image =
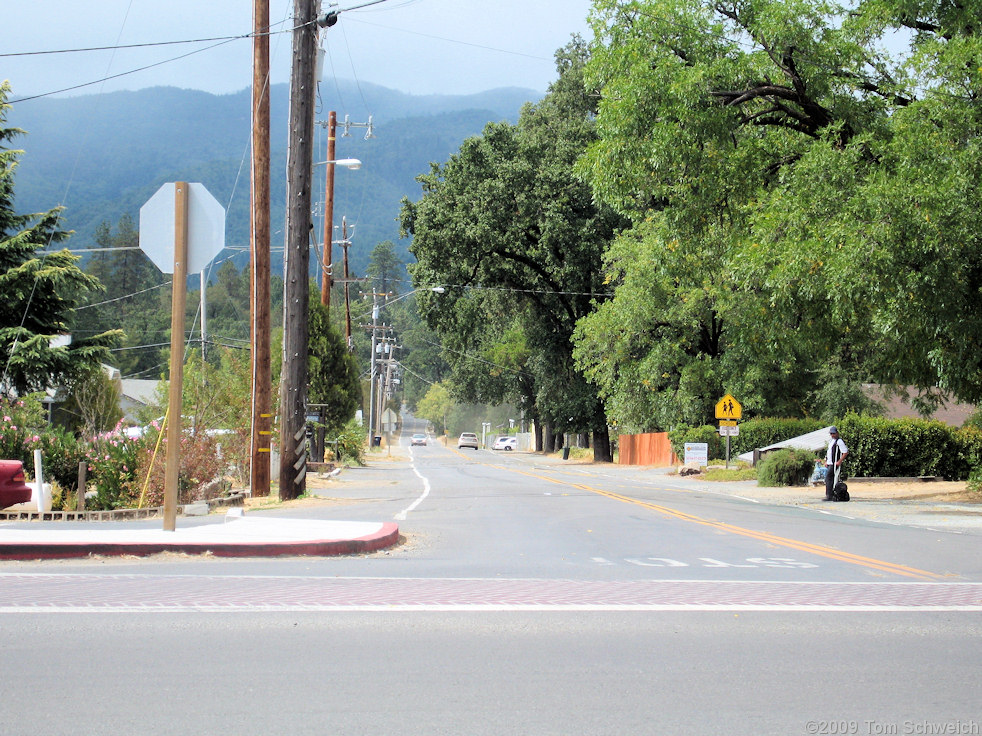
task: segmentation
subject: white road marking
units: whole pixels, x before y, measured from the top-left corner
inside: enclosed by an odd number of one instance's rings
[[[419,472],[413,459],[412,471],[422,480],[424,489],[422,494],[407,508],[395,515],[395,520],[404,521],[409,513],[416,509],[429,494],[431,489],[428,479]]]

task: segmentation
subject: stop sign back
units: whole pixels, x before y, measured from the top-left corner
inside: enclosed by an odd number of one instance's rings
[[[187,273],[197,273],[203,270],[225,246],[225,210],[201,183],[188,183],[188,242]],[[163,185],[140,209],[139,243],[141,248],[162,273],[173,274],[174,263],[176,184],[172,182]]]

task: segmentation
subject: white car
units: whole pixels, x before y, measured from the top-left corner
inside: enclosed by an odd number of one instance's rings
[[[517,450],[517,438],[509,436],[503,436],[497,438],[494,442],[492,448],[494,450],[501,450],[510,451]]]
[[[416,433],[412,435],[411,441],[411,445],[414,446],[420,445],[421,446],[427,446],[427,438],[425,434]]]
[[[459,435],[457,448],[470,447],[476,450],[479,449],[479,442],[476,433],[466,433],[466,432]]]

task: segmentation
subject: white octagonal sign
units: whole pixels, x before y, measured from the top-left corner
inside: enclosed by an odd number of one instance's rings
[[[187,274],[200,273],[218,254],[225,247],[225,210],[201,183],[189,183],[188,188],[188,243]],[[141,248],[162,273],[170,274],[174,271],[175,209],[176,204],[175,183],[165,183],[140,209],[139,243]]]

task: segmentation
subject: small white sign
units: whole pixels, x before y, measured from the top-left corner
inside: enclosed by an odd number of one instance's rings
[[[720,436],[739,436],[739,426],[719,426],[719,432]]]
[[[687,465],[692,464],[696,464],[700,466],[708,466],[708,443],[685,443],[684,448],[684,463]]]

